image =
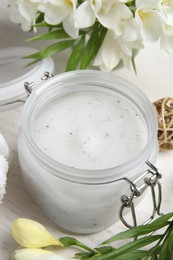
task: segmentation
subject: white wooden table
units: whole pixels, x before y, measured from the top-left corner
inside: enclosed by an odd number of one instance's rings
[[[3,202],[0,206],[0,260],[10,260],[13,251],[17,248],[17,244],[12,237],[11,232],[11,228],[13,220],[20,217],[30,218],[38,221],[45,225],[50,231],[58,237],[64,234],[37,206],[25,192],[21,179],[18,161],[18,156],[16,144],[18,132],[20,125],[22,107],[17,109],[1,113],[0,114],[0,130],[4,135],[12,151],[12,161],[8,175],[7,186],[7,190]],[[117,74],[122,76],[129,80],[142,89],[149,98],[152,101],[165,96],[173,96],[173,75],[172,71],[173,65],[173,59],[164,57],[158,50],[156,46],[152,47],[151,46],[138,54],[136,62],[138,74],[136,76],[133,71],[127,71],[126,69],[122,69],[116,72]],[[27,44],[25,41],[26,38],[30,37],[29,33],[23,32],[19,26],[9,21],[8,10],[5,0],[0,0],[0,48],[15,46],[29,46],[40,49],[44,44],[39,42]],[[166,212],[173,211],[173,150],[159,154],[157,166],[163,174],[162,182],[163,190],[163,198],[162,211]],[[90,236],[80,236],[80,239],[89,245],[93,246],[124,228],[119,221],[107,230]],[[54,58],[55,62],[56,73],[59,73],[63,71],[65,64],[67,55],[65,53],[61,53]],[[151,209],[148,205],[148,201],[150,198],[150,193],[147,193],[145,198],[140,204],[137,209],[139,215],[148,215]],[[73,255],[73,252],[69,251],[65,251],[65,255]],[[63,249],[59,254],[64,254]],[[70,235],[66,233],[65,235]]]

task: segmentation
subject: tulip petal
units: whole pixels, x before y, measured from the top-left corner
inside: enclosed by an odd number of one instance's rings
[[[113,39],[113,38],[110,32],[108,31],[101,47],[95,59],[93,64],[94,66],[98,66],[104,71],[110,71],[118,64],[120,60],[119,51],[119,47]]]
[[[160,0],[146,0],[148,1],[144,0],[136,0],[136,7],[138,8],[142,7],[146,7],[146,6],[151,9],[154,8],[158,7],[160,3]]]
[[[47,24],[55,25],[60,23],[68,16],[70,12],[70,8],[66,6],[58,6],[50,4],[45,4],[47,5],[41,4],[39,7],[39,9],[40,11],[45,13],[44,16],[45,22],[49,23]]]
[[[64,0],[49,0],[44,2],[48,2],[52,4],[52,5],[63,6],[65,1]],[[68,1],[69,0],[66,1],[67,3]]]
[[[20,219],[16,219],[13,223],[12,232],[13,236],[17,243],[24,247],[33,248],[39,248],[48,246],[53,245],[62,246],[62,243],[48,232],[44,227],[44,226],[37,222],[32,220],[23,218],[18,218]]]
[[[142,37],[140,32],[140,28],[135,19],[132,19],[132,20],[127,23],[126,23],[123,34],[122,35],[123,39],[122,41],[126,43],[131,48],[140,49],[144,48],[143,42],[142,41]]]
[[[160,45],[162,50],[168,55],[169,55],[173,54],[173,35],[169,35],[171,36],[163,37],[161,38]]]
[[[162,35],[164,30],[163,23],[161,17],[157,11],[153,10],[149,10],[146,8],[138,8],[136,12],[136,18],[140,25],[141,25],[143,38],[145,39],[153,42],[158,40]]]
[[[124,40],[129,42],[134,41],[136,41],[139,37],[139,35],[140,31],[139,33],[140,28],[136,21],[134,20],[136,19],[133,19],[127,23],[126,24],[123,34],[123,36]]]
[[[41,249],[20,249],[13,252],[12,260],[65,260],[66,258],[59,256],[54,253],[53,252]]]
[[[132,13],[128,7],[126,5],[119,2],[115,2],[108,11],[109,12],[105,12],[105,9],[102,7],[101,11],[97,14],[97,17],[100,23],[105,27],[113,30],[118,34],[122,33],[121,28],[121,22],[132,18]]]
[[[86,28],[92,26],[95,22],[96,18],[94,13],[91,7],[91,5],[89,1],[85,1],[77,8],[76,13],[76,18],[75,16],[76,23],[76,27],[81,28]]]
[[[19,2],[11,0],[8,0],[10,7],[10,19],[15,23],[20,23],[23,30],[26,31],[30,30],[30,29],[32,25],[35,21],[37,15],[38,7],[38,3],[33,2],[25,0]]]
[[[169,0],[171,1],[164,1],[162,0],[159,7],[160,7],[159,10],[161,14],[161,15],[165,21],[166,23],[167,24],[171,26],[173,26],[173,1]]]
[[[66,19],[64,19],[63,23],[63,27],[67,34],[72,38],[76,39],[79,35],[79,29],[75,27],[74,16],[72,12]]]

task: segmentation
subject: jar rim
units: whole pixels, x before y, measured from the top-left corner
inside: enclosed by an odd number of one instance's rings
[[[127,177],[127,173],[130,168],[132,172],[131,175],[133,175],[136,169],[140,169],[151,156],[153,149],[157,142],[157,118],[153,108],[152,104],[143,92],[138,88],[128,81],[114,74],[110,73],[91,70],[77,70],[75,71],[62,73],[50,79],[36,88],[25,103],[22,116],[22,126],[24,134],[25,139],[29,148],[43,166],[49,169],[50,172],[56,176],[67,179],[73,181],[81,182],[85,183],[89,182],[100,183],[102,179],[107,182],[118,180],[118,179],[123,177]],[[126,95],[129,90],[129,97],[133,102],[133,97],[139,98],[143,105],[144,112],[148,121],[147,124],[150,124],[148,129],[149,133],[147,142],[144,148],[135,156],[129,161],[123,163],[114,167],[108,169],[90,170],[72,168],[56,161],[51,158],[40,150],[34,142],[30,132],[30,119],[33,112],[34,114],[34,108],[39,101],[40,96],[46,95],[55,84],[58,89],[57,82],[62,87],[63,81],[70,81],[71,83],[76,80],[79,80],[79,78],[84,80],[88,79],[91,83],[96,80],[101,83],[105,82],[105,84],[112,84],[109,82],[117,82],[120,88],[114,87],[115,91],[120,91]],[[60,177],[59,169],[63,174]],[[105,170],[106,172],[106,178],[105,175]]]

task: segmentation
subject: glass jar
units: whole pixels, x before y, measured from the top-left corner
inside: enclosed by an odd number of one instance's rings
[[[130,194],[129,183],[132,183],[148,170],[147,160],[155,164],[158,150],[157,139],[157,119],[152,104],[140,90],[127,81],[112,74],[89,70],[87,71],[75,71],[61,74],[53,77],[38,86],[29,97],[24,105],[21,128],[18,139],[18,150],[22,176],[26,190],[47,215],[63,229],[77,233],[90,233],[100,231],[115,223],[119,216],[119,211],[122,205],[121,198],[124,194]],[[56,119],[56,125],[51,126],[51,120]],[[54,154],[46,150],[53,150],[55,146]],[[70,149],[77,154],[70,153]],[[76,124],[79,128],[77,134]],[[70,140],[75,133],[75,138]],[[52,109],[55,105],[57,110]],[[116,142],[114,146],[114,137]]]

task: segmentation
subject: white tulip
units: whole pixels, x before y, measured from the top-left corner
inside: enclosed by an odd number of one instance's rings
[[[76,11],[76,26],[79,28],[86,28],[91,26],[95,23],[96,19],[96,17],[91,5],[91,1],[89,0],[84,1],[81,5],[80,4]]]
[[[159,11],[160,0],[147,0],[149,1],[141,0],[136,0],[136,5],[137,9],[135,15],[137,21],[141,27],[141,29],[142,35],[145,40],[152,41],[152,42],[156,41],[162,37],[164,33],[164,23],[161,15]]]
[[[120,40],[126,44],[124,45],[126,45],[130,48],[140,49],[144,48],[143,41],[140,31],[140,28],[135,19],[134,18],[132,19],[124,25],[123,33],[120,38],[122,39]]]
[[[160,15],[157,11],[153,10],[149,10],[146,8],[138,8],[136,12],[136,18],[139,23],[141,26],[141,31],[144,39],[152,42],[156,41],[163,35],[164,31],[164,24],[162,19]]]
[[[14,251],[12,258],[12,260],[66,260],[66,258],[61,256],[59,256],[54,253],[53,252],[41,249],[32,249],[24,248],[26,249],[21,249]]]
[[[48,0],[46,1],[40,1],[39,7],[38,7],[40,11],[44,13],[44,18],[47,23],[52,25],[56,25],[61,23],[62,21],[64,29],[72,38],[76,38],[78,37],[79,29],[75,27],[75,14],[76,10],[77,0]]]
[[[160,12],[159,13],[166,24],[173,25],[173,0],[140,0],[136,0],[136,7],[138,8],[143,7],[147,7],[149,11],[150,10],[154,10],[158,12]]]
[[[136,4],[137,8],[136,13],[136,19],[139,23],[141,26],[143,38],[147,40],[154,41],[160,40],[160,45],[162,50],[169,55],[173,53],[173,0],[147,0],[149,1],[141,0],[136,0]]]
[[[167,24],[171,26],[173,26],[173,0],[161,0],[159,4],[159,10],[162,17],[166,23]]]
[[[107,28],[110,29],[114,30],[117,35],[122,33],[121,27],[121,23],[131,19],[132,17],[132,13],[128,7],[123,3],[117,0],[118,1],[112,0],[104,0],[106,1],[102,1],[102,7],[97,13],[97,6],[93,5],[93,7],[96,13],[97,18],[102,25]]]
[[[147,6],[150,10],[154,8],[158,9],[159,5],[161,0],[146,0],[148,1],[144,0],[136,0],[136,7],[138,8],[143,6]]]
[[[54,245],[58,246],[63,247],[63,244],[46,229],[43,225],[36,221],[30,219],[24,218],[19,218],[15,220],[14,220],[12,228],[12,234],[14,238],[18,244],[24,247],[31,248],[39,248]]]
[[[8,0],[10,7],[10,16],[11,20],[15,23],[20,23],[22,27],[23,30],[27,31],[31,29],[32,24],[34,24],[37,17],[38,7],[38,3],[31,0],[12,0]]]
[[[128,2],[123,0],[122,1],[116,0],[86,0],[77,8],[76,15],[76,25],[80,28],[84,28],[92,26],[95,23],[96,17],[100,23],[105,27],[109,29],[114,30],[117,35],[121,34],[122,33],[121,28],[121,23],[125,21],[130,20],[132,17],[132,13],[130,10],[123,2]]]
[[[160,45],[162,50],[168,55],[173,54],[173,26],[167,25],[165,25],[165,33],[163,37],[161,38]]]
[[[94,66],[98,66],[101,70],[106,71],[112,71],[119,63],[122,59],[123,64],[128,68],[132,67],[131,66],[131,62],[132,50],[134,48],[139,49],[143,48],[142,39],[140,33],[139,28],[135,20],[131,19],[130,21],[124,24],[123,28],[120,28],[123,30],[123,34],[117,37],[114,31],[112,30],[108,30],[102,45],[98,52],[98,53],[94,61]]]
[[[114,38],[112,34],[114,33],[109,30],[106,35],[101,47],[100,48],[94,61],[93,66],[98,66],[102,71],[106,71],[108,72],[114,69],[116,65],[118,65],[119,62],[121,58],[121,51],[120,47],[118,43]]]

